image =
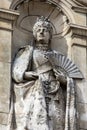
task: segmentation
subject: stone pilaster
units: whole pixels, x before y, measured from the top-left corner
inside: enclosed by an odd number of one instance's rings
[[[72,58],[73,60],[80,69],[82,71],[84,78],[82,81],[77,80],[77,103],[79,115],[80,122],[79,123],[79,129],[85,130],[86,128],[87,130],[87,27],[85,26],[83,26],[79,25],[81,26],[74,24],[70,24],[71,35],[72,41],[71,46],[71,50]]]
[[[12,40],[13,26],[14,21],[15,21],[19,14],[13,11],[8,10],[0,9],[0,130],[6,129],[6,127],[5,127],[7,124],[7,119],[9,111],[9,104],[10,96],[11,80],[11,65],[12,61],[11,60],[12,44]]]

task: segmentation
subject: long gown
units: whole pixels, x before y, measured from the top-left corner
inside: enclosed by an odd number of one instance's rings
[[[56,78],[55,74],[54,74],[52,66],[48,60],[45,56],[46,51],[44,51],[36,48],[34,49],[33,49],[31,58],[30,59],[30,64],[28,64],[27,69],[27,71],[34,72],[38,74],[39,75],[37,79],[35,80],[31,80],[26,82],[28,83],[23,83],[19,83],[21,94],[22,92],[21,99],[22,107],[20,116],[16,112],[17,109],[15,104],[15,109],[16,117],[18,120],[17,122],[16,120],[17,126],[16,130],[64,130],[65,112],[65,101],[63,92],[59,82]],[[16,60],[17,67],[15,64],[13,68],[14,74],[15,75],[17,75],[16,78],[19,76],[16,74],[20,69],[17,68],[21,65],[18,64]],[[16,67],[17,69],[17,71],[15,71],[15,69]],[[14,81],[15,79],[14,77],[16,76],[13,76]],[[22,84],[25,86],[23,87],[22,88]],[[22,58],[21,61],[23,60]],[[19,117],[17,117],[18,115]]]

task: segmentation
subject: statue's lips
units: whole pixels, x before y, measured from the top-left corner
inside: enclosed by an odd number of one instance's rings
[[[39,35],[39,37],[44,37],[44,35]]]
[[[38,37],[42,38],[46,37],[41,35]]]

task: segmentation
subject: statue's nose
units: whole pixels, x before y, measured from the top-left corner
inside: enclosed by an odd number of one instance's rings
[[[40,34],[43,34],[44,30],[42,28],[40,31]]]

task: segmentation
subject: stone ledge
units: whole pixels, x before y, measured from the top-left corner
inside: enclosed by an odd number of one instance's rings
[[[11,10],[5,9],[0,8],[0,18],[8,20],[13,21],[19,16],[19,13],[15,11]]]
[[[76,6],[72,6],[72,9],[76,12],[83,13],[87,13],[87,7]]]
[[[0,30],[11,31],[13,31],[13,29],[2,27],[0,27]]]
[[[87,5],[87,0],[75,0],[82,4]]]
[[[69,31],[70,29],[72,33],[72,37],[74,35],[87,37],[87,27],[85,26],[74,24],[70,23],[69,26]]]

